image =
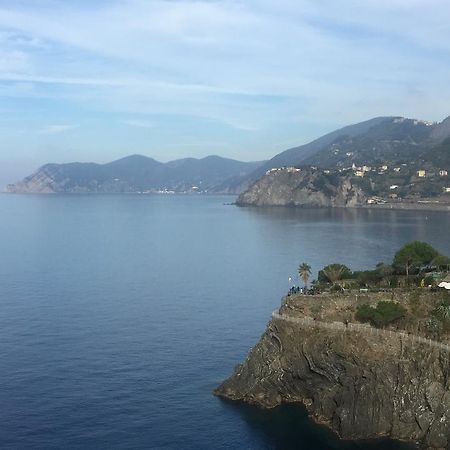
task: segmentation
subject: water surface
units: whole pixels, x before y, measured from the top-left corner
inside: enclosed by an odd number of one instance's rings
[[[219,400],[210,393],[246,355],[259,338],[300,262],[309,262],[315,271],[329,262],[342,262],[354,268],[369,268],[381,261],[390,261],[396,248],[412,239],[425,240],[450,255],[450,215],[445,213],[406,211],[258,209],[229,206],[230,197],[170,196],[4,196],[0,196],[0,449],[313,449],[400,448],[399,444],[386,442],[373,446],[338,442],[330,432],[309,423],[302,408],[284,407],[270,412]]]

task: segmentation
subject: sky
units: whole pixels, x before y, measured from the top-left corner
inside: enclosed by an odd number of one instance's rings
[[[378,116],[402,116],[441,122],[450,113],[450,3],[446,0],[70,0],[0,0],[0,182],[13,182],[48,162],[93,161],[102,163],[135,153],[143,154],[164,161],[190,156],[203,157],[212,154],[248,161],[267,159],[290,147],[300,145],[336,128]]]

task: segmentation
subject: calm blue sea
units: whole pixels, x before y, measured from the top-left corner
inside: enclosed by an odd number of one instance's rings
[[[308,210],[239,208],[224,204],[234,200],[230,197],[160,196],[0,196],[0,202],[0,449],[312,449],[401,448],[399,444],[385,442],[376,445],[339,443],[329,432],[310,423],[300,407],[282,407],[269,412],[216,399],[211,393],[258,340],[300,262],[307,261],[316,269],[337,260],[357,269],[392,259],[394,249],[410,239],[426,240],[450,255],[450,213],[350,210]]]

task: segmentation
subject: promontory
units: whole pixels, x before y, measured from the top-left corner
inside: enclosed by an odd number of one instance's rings
[[[216,389],[216,395],[229,399],[242,401],[265,408],[272,408],[285,403],[302,403],[315,421],[332,429],[342,438],[355,440],[385,437],[410,442],[424,449],[450,449],[450,279],[448,273],[449,259],[437,253],[424,255],[429,249],[425,243],[413,242],[397,253],[394,264],[379,264],[374,270],[353,272],[341,264],[332,264],[324,268],[312,286],[306,288],[292,287],[278,310],[274,311],[264,334],[243,363],[237,366],[233,374]],[[414,255],[420,254],[429,262],[419,261]],[[302,265],[303,273],[307,277],[308,265]]]

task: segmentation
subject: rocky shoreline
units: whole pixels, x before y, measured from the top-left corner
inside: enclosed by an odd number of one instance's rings
[[[431,202],[429,203],[425,202],[421,203],[413,202],[397,202],[395,203],[390,203],[370,205],[361,205],[360,208],[371,209],[380,209],[403,210],[430,211],[450,212],[450,203],[437,203]]]
[[[389,202],[381,204],[339,205],[340,206],[324,205],[312,205],[304,204],[306,205],[288,204],[264,205],[247,204],[240,202],[235,202],[234,205],[241,207],[277,207],[300,208],[310,208],[314,209],[319,208],[332,208],[357,209],[380,210],[394,210],[417,211],[431,211],[450,212],[450,203],[437,203],[431,202],[429,203],[425,202],[421,203],[415,202]]]
[[[315,421],[328,427],[344,439],[357,440],[373,439],[384,437],[415,443],[422,449],[450,449],[450,353],[445,345],[432,346],[429,342],[409,339],[404,333],[377,333],[360,326],[348,327],[342,322],[322,321],[326,326],[314,326],[314,319],[310,318],[311,326],[303,325],[294,319],[303,317],[300,311],[310,308],[317,308],[315,295],[308,298],[289,299],[272,318],[259,342],[250,352],[244,363],[238,366],[233,375],[216,389],[215,394],[229,399],[242,401],[265,408],[272,408],[285,403],[302,403]]]

